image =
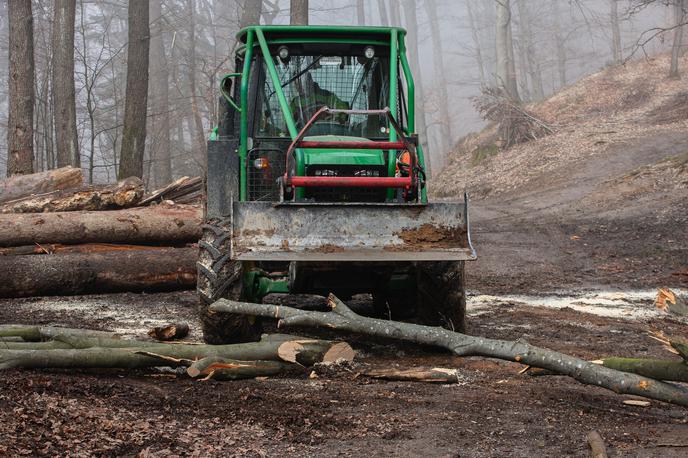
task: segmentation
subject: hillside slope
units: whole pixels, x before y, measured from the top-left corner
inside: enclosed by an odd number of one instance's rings
[[[651,138],[663,139],[669,136],[680,136],[688,130],[688,78],[668,80],[668,57],[660,57],[629,63],[624,66],[609,68],[587,77],[557,93],[545,101],[526,107],[531,111],[556,127],[556,133],[538,140],[521,144],[504,151],[498,151],[495,126],[489,126],[480,133],[469,135],[460,141],[455,151],[450,153],[448,165],[430,184],[433,193],[442,196],[458,195],[466,187],[475,198],[496,197],[541,188],[560,180],[559,186],[566,187],[567,175],[581,164],[596,158],[613,160],[640,145],[647,147],[647,140]],[[629,177],[608,175],[609,180],[621,179],[626,185],[629,179],[646,179],[649,174],[661,179],[663,186],[688,187],[688,151],[684,150],[666,156],[651,155],[640,166],[649,166],[642,170],[629,170]],[[688,58],[683,58],[682,68],[688,68]],[[669,157],[675,160],[664,163]]]
[[[668,58],[660,57],[607,69],[584,79],[540,103],[529,106],[528,110],[557,127],[554,134],[503,150],[496,149],[497,129],[493,126],[463,139],[451,156],[449,166],[430,183],[435,198],[458,198],[466,188],[472,197],[472,232],[479,260],[468,265],[469,287],[481,291],[536,291],[572,288],[652,288],[663,285],[688,286],[688,76],[678,79],[668,79]],[[682,68],[688,69],[688,59],[683,59]]]

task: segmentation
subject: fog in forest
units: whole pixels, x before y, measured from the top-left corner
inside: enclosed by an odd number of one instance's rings
[[[461,137],[480,128],[484,123],[471,103],[484,87],[498,86],[496,54],[497,11],[500,3],[507,3],[517,89],[521,102],[537,101],[603,67],[670,50],[676,17],[672,1],[625,0],[399,0],[309,0],[307,21],[312,25],[386,25],[406,27],[408,49],[417,85],[418,130],[428,147],[434,173],[441,169],[447,154]],[[149,4],[150,46],[146,145],[142,177],[150,187],[159,186],[178,176],[204,174],[205,142],[217,120],[218,80],[233,69],[234,36],[246,18],[246,8],[260,8],[260,24],[288,24],[290,20],[290,1],[216,0],[150,0]],[[74,70],[79,164],[91,182],[110,182],[116,179],[123,134],[126,88],[129,1],[123,0],[76,0],[74,15]],[[61,114],[56,110],[51,73],[56,61],[54,27],[57,3],[51,0],[32,0],[34,60],[35,58],[33,160],[36,172],[58,166],[56,139]],[[14,0],[0,2],[0,62],[5,71],[0,74],[0,172],[4,177],[7,167],[8,79],[9,7]]]

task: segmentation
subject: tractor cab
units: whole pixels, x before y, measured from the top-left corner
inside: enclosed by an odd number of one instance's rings
[[[240,140],[239,155],[243,163],[241,170],[246,177],[241,183],[242,199],[250,201],[273,201],[283,199],[305,202],[385,202],[418,200],[423,198],[424,180],[422,152],[418,152],[410,118],[404,89],[413,85],[405,56],[401,58],[404,30],[391,28],[305,27],[266,26],[243,29],[238,36],[241,46],[236,55],[236,67],[245,71],[229,75],[223,81],[222,111],[224,116],[218,130],[219,138],[235,135]],[[410,159],[409,147],[398,141],[401,136],[412,148],[418,180],[409,187],[406,180],[373,180],[377,178],[395,178],[410,174],[410,164],[399,162],[400,158]],[[313,180],[293,177],[318,177]],[[247,107],[245,115],[239,105]]]

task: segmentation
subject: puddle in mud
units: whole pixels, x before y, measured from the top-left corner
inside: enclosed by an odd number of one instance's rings
[[[640,290],[636,291],[601,291],[576,294],[570,291],[545,295],[487,295],[483,294],[467,295],[467,314],[474,316],[486,313],[501,305],[509,304],[523,306],[541,307],[558,309],[569,308],[581,312],[606,317],[632,319],[640,319],[660,317],[666,314],[655,308],[654,303],[657,294],[657,290]],[[675,292],[684,296],[688,291],[676,288]]]

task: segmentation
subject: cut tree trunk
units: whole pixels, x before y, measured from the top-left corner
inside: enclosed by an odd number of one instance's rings
[[[0,325],[0,337],[18,337],[27,342],[36,342],[53,339],[57,336],[66,335],[83,337],[114,338],[115,334],[111,332],[85,329],[65,328],[61,327],[11,324]]]
[[[607,458],[608,456],[606,451],[606,447],[602,438],[597,431],[591,431],[587,436],[588,443],[591,449],[591,458]]]
[[[162,202],[166,200],[171,200],[178,203],[186,203],[198,198],[202,195],[203,186],[202,177],[196,177],[190,178],[185,176],[175,181],[160,189],[154,191],[139,202],[139,205],[146,205],[155,202]]]
[[[202,218],[202,210],[196,207],[159,205],[154,207],[148,207],[102,212],[62,212],[35,214],[0,214],[0,246],[16,246],[47,243],[75,244],[88,243],[116,243],[139,244],[168,242],[173,243],[196,242],[201,236],[200,226]]]
[[[124,291],[133,292],[168,291],[193,288],[196,284],[196,266],[197,250],[192,248],[171,248],[146,251],[122,251],[82,254],[75,253],[40,256],[13,256],[3,257],[0,267],[0,297],[18,297],[116,292]]]
[[[509,341],[470,336],[441,328],[363,317],[355,313],[333,295],[329,295],[329,302],[332,312],[320,312],[304,311],[288,307],[281,307],[269,304],[258,304],[221,299],[210,306],[210,311],[268,317],[279,319],[279,326],[312,326],[398,339],[445,348],[460,356],[480,356],[496,358],[544,368],[563,375],[567,375],[582,383],[606,388],[617,393],[632,394],[685,406],[688,406],[688,388],[678,386],[637,375],[618,371],[554,351],[537,347],[522,341]]]
[[[400,381],[413,381],[433,383],[444,383],[442,384],[458,383],[459,380],[456,369],[439,368],[423,369],[407,369],[403,370],[390,368],[392,369],[374,369],[363,372],[362,375],[373,378]]]
[[[77,188],[83,185],[83,177],[81,169],[70,167],[64,167],[62,168],[25,175],[16,175],[0,181],[0,203],[29,196],[33,194],[51,192],[57,190],[61,190]]]
[[[21,368],[137,368],[161,366],[188,366],[195,360],[211,357],[244,361],[283,361],[279,349],[293,339],[300,341],[307,340],[301,337],[281,336],[274,338],[268,335],[259,342],[225,345],[209,345],[171,344],[144,342],[139,346],[117,348],[113,347],[108,348],[96,347],[80,349],[26,350],[7,350],[0,348],[0,369]],[[321,350],[319,359],[310,360],[312,355],[308,356],[310,363],[320,362],[330,349],[339,343],[320,340],[309,340],[313,347],[318,346]],[[109,342],[120,342],[135,346],[136,341],[109,339]],[[60,336],[62,342],[69,341],[69,336]],[[76,336],[82,341],[89,339]]]
[[[33,255],[41,255],[61,253],[98,253],[118,251],[142,251],[157,250],[173,248],[173,246],[128,245],[124,244],[89,243],[89,244],[72,245],[56,244],[40,244],[12,247],[0,248],[0,256]],[[193,248],[195,246],[190,245],[182,245],[177,247]]]
[[[297,365],[276,361],[242,361],[229,359],[218,357],[208,357],[194,362],[187,370],[187,374],[194,378],[204,376],[206,381],[207,379],[222,380],[235,380],[275,375],[282,373],[299,370],[304,370]]]
[[[139,178],[131,177],[112,185],[104,186],[93,186],[74,191],[62,190],[30,196],[19,199],[8,201],[0,205],[0,213],[30,213],[76,211],[97,211],[127,208],[137,205],[144,193],[144,184]]]
[[[688,364],[679,360],[663,360],[639,358],[629,358],[613,357],[601,360],[603,366],[620,371],[634,373],[659,380],[688,382]]]

